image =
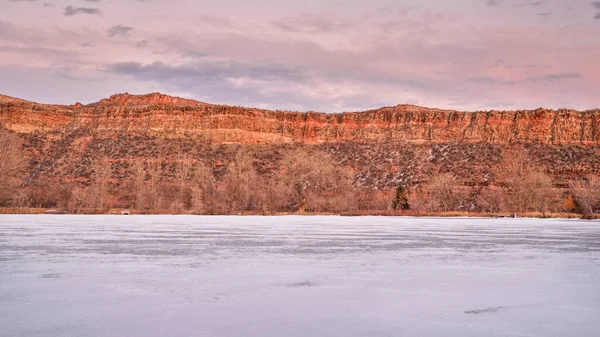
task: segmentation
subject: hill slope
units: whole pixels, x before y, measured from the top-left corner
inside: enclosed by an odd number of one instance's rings
[[[590,175],[598,175],[600,171],[600,110],[583,111],[538,109],[534,110],[465,112],[401,105],[359,112],[331,113],[276,111],[211,104],[155,93],[144,95],[118,94],[91,104],[55,105],[41,104],[0,95],[0,125],[20,136],[27,161],[27,178],[21,183],[25,186],[49,184],[87,186],[93,179],[95,162],[102,157],[110,162],[110,186],[115,199],[122,200],[135,172],[134,162],[160,162],[161,180],[174,183],[177,179],[177,161],[183,156],[208,166],[218,182],[239,159],[240,151],[249,154],[253,166],[261,177],[278,173],[285,156],[298,148],[329,154],[334,164],[352,174],[354,185],[367,190],[386,191],[401,185],[417,188],[438,174],[448,172],[457,178],[461,186],[473,188],[502,183],[494,180],[500,164],[514,153],[525,151],[533,165],[550,176],[555,187],[564,190],[572,179]]]

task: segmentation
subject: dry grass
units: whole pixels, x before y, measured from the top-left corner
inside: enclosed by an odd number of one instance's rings
[[[47,209],[39,208],[27,208],[7,207],[0,207],[0,214],[44,214],[46,210]]]
[[[582,214],[570,213],[551,213],[531,212],[530,212],[522,214],[518,214],[519,217],[534,218],[582,218],[583,216]]]
[[[491,218],[504,217],[508,218],[513,216],[513,214],[507,213],[492,213],[470,212],[459,211],[443,212],[432,212],[408,210],[409,211],[399,211],[386,210],[382,211],[362,211],[335,213],[321,212],[316,213],[312,212],[279,212],[275,213],[267,212],[245,212],[229,215],[256,216],[284,216],[288,215],[317,216],[337,215],[342,216],[403,216],[426,217],[486,217]],[[77,214],[109,214],[118,215],[127,210],[132,215],[180,215],[184,214],[193,215],[221,215],[219,214],[200,214],[187,211],[179,212],[175,212],[171,210],[142,211],[130,209],[111,209],[107,211],[98,209],[83,209]],[[70,214],[60,209],[36,208],[27,208],[5,207],[0,209],[0,214]],[[572,213],[551,213],[529,212],[516,215],[520,218],[566,218],[571,219],[584,218],[582,214]],[[593,217],[598,219],[598,216]]]

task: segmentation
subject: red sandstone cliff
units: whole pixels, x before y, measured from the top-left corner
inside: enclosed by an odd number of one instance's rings
[[[341,141],[395,140],[414,142],[443,142],[456,141],[500,143],[519,142],[528,143],[561,144],[567,143],[600,144],[600,110],[583,111],[538,109],[534,110],[466,112],[428,108],[409,105],[399,105],[360,112],[328,113],[278,111],[219,105],[214,105],[156,93],[146,95],[118,94],[88,105],[75,104],[69,106],[40,104],[0,95],[0,124],[18,133],[47,132],[64,132],[76,128],[84,128],[97,132],[142,133],[162,137],[172,137],[185,136],[212,143],[227,142],[237,142],[250,144],[263,143],[297,142],[319,143]]]
[[[333,114],[306,112],[273,111],[211,104],[155,93],[146,95],[118,94],[91,104],[55,105],[40,104],[0,95],[0,129],[7,128],[17,132],[21,141],[20,152],[26,163],[26,171],[20,185],[32,194],[30,203],[43,204],[45,192],[75,186],[76,191],[91,183],[97,164],[106,160],[110,165],[110,184],[113,194],[127,198],[136,172],[135,163],[153,163],[167,189],[176,179],[174,173],[181,155],[209,166],[216,180],[223,178],[240,153],[247,153],[257,174],[267,176],[280,171],[281,160],[296,148],[327,153],[335,165],[353,173],[355,185],[371,190],[383,191],[395,189],[399,185],[418,187],[440,173],[452,173],[462,187],[473,187],[470,192],[496,182],[494,176],[505,159],[524,150],[534,166],[550,176],[553,186],[565,190],[573,179],[600,174],[600,110],[582,111],[565,110],[499,111],[465,112],[401,105],[366,111]]]

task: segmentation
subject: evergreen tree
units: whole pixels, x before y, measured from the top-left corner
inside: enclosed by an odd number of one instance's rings
[[[407,192],[404,186],[398,186],[396,189],[395,197],[393,201],[392,202],[392,206],[394,210],[408,210],[410,207],[408,201]]]

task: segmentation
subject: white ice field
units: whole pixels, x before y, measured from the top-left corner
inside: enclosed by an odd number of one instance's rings
[[[573,220],[398,218],[373,217],[223,217],[175,216],[22,216],[0,215],[0,336],[28,337],[32,336],[57,337],[82,336],[129,337],[240,336],[265,337],[433,336],[458,337],[526,336],[531,337],[600,336],[600,222]]]

